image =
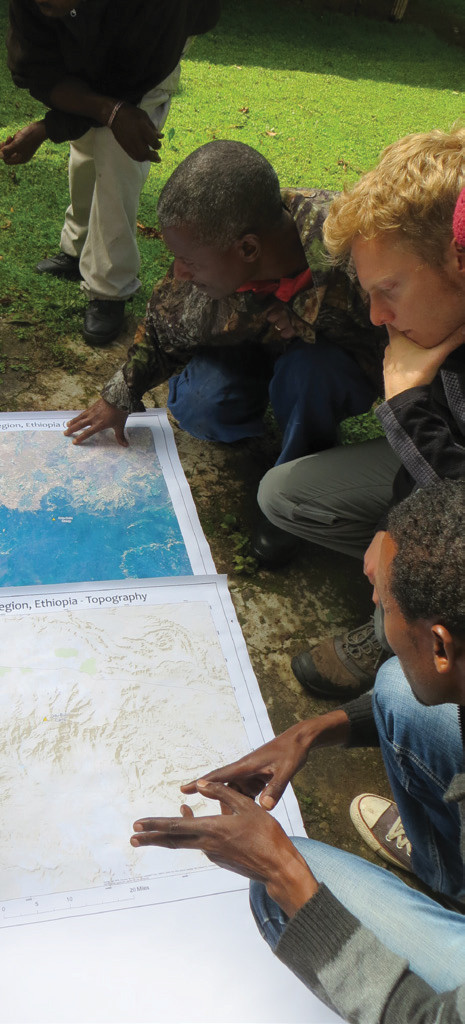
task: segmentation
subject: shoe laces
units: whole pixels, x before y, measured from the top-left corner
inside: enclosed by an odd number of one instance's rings
[[[56,264],[75,265],[79,265],[79,258],[63,252],[58,252],[52,259]]]
[[[362,626],[348,632],[342,641],[342,647],[345,653],[349,654],[353,659],[359,659],[363,656],[368,656],[376,658],[380,658],[382,654],[382,649],[376,637],[372,617],[369,622]]]
[[[405,832],[400,816],[399,816],[389,830],[385,837],[386,841],[391,843],[395,842],[396,847],[398,850],[405,849],[406,856],[411,857],[412,848],[411,844]]]

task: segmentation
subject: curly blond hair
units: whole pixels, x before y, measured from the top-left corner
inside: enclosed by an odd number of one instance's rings
[[[436,130],[408,135],[390,145],[383,151],[376,167],[367,173],[351,188],[345,191],[333,201],[324,225],[324,238],[326,247],[334,264],[347,263],[353,241],[359,236],[368,240],[383,232],[397,232],[400,241],[432,265],[442,265],[452,237],[452,219],[457,198],[465,183],[465,126],[456,126],[449,132]]]

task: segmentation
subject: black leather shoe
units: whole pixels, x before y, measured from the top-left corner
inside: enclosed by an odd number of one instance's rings
[[[90,301],[84,316],[83,335],[88,344],[96,346],[103,346],[115,339],[120,332],[123,325],[125,302],[99,299],[95,299]]]
[[[301,544],[301,539],[275,526],[262,514],[252,534],[251,541],[252,553],[262,567],[268,569],[273,570],[286,565],[291,561]]]
[[[47,273],[55,276],[73,280],[81,280],[82,276],[79,269],[79,258],[60,251],[54,256],[44,259],[37,264],[36,269],[39,273]]]

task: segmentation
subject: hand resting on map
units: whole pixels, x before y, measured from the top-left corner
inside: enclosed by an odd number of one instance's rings
[[[266,886],[269,895],[290,918],[316,893],[318,884],[306,862],[287,836],[277,821],[245,795],[221,784],[199,780],[195,790],[208,798],[220,801],[222,814],[195,818],[191,808],[186,805],[181,805],[181,818],[143,818],[134,823],[134,834],[130,840],[132,847],[157,846],[172,849],[184,848],[201,850],[213,863],[260,882]]]
[[[195,818],[188,805],[181,805],[181,818],[143,818],[135,822],[131,843],[134,847],[155,845],[173,849],[186,848],[201,850],[215,863],[265,884],[269,895],[290,917],[315,894],[318,884],[308,866],[277,822],[266,811],[276,805],[290,780],[305,763],[311,747],[345,744],[349,734],[349,719],[342,709],[296,724],[276,738],[235,762],[180,787],[184,794],[198,793],[220,802],[222,815]],[[259,793],[261,806],[254,802]]]
[[[127,448],[128,442],[123,431],[129,413],[109,404],[103,398],[99,398],[94,404],[68,422],[66,431],[64,431],[65,436],[71,436],[77,433],[73,440],[73,444],[79,445],[95,434],[106,429],[113,428],[116,440],[121,445]]]
[[[233,763],[210,772],[201,778],[180,787],[183,794],[192,794],[198,791],[200,782],[208,781],[224,784],[253,799],[260,794],[260,805],[269,810],[275,807],[289,782],[306,762],[310,749],[316,747],[344,744],[348,739],[349,725],[348,717],[343,710],[337,710],[296,724],[271,741]]]

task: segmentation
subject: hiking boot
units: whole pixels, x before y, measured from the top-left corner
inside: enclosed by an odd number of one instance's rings
[[[411,860],[412,847],[407,837],[395,802],[386,798],[374,794],[364,793],[354,798],[350,806],[350,817],[355,827],[368,846],[384,859],[402,870],[412,873]]]
[[[83,335],[88,344],[96,346],[103,346],[114,340],[120,332],[124,322],[124,314],[125,302],[100,299],[93,299],[89,303],[84,316]]]
[[[61,251],[54,256],[44,259],[37,264],[36,269],[39,273],[47,273],[55,276],[73,280],[81,280],[82,276],[79,269],[79,258]]]
[[[373,685],[379,665],[390,655],[381,646],[376,638],[372,617],[368,623],[344,634],[338,635],[320,643],[311,651],[302,652],[293,658],[291,664],[294,675],[301,684],[314,695],[321,698],[335,699],[354,698],[370,689]]]

